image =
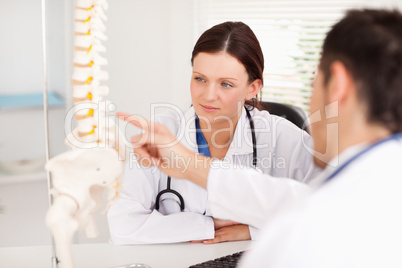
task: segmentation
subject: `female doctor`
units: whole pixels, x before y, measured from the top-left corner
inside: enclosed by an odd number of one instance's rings
[[[311,137],[287,120],[257,109],[256,97],[263,84],[264,59],[260,45],[252,30],[243,22],[225,22],[211,28],[202,34],[195,45],[191,59],[193,70],[190,87],[193,106],[183,114],[173,112],[158,116],[152,120],[166,125],[184,146],[195,152],[214,158],[221,159],[221,163],[235,163],[239,168],[246,166],[255,168],[261,172],[277,177],[286,177],[307,183],[316,171],[310,155],[304,145],[310,146]],[[125,176],[119,200],[109,209],[108,218],[112,243],[120,244],[167,243],[188,241],[210,243],[254,239],[258,239],[258,230],[252,227],[234,222],[212,218],[205,189],[188,181],[169,177],[154,167],[142,167],[145,163],[137,163],[135,158],[126,165]],[[247,198],[248,193],[238,189],[239,198]],[[176,158],[177,164],[184,159]]]

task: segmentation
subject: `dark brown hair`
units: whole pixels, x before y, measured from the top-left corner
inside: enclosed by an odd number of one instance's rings
[[[203,33],[199,38],[195,45],[192,54],[191,63],[192,65],[196,55],[201,52],[212,53],[216,53],[224,51],[239,60],[244,66],[248,74],[249,79],[249,83],[251,83],[257,79],[261,79],[263,84],[264,57],[258,40],[250,27],[242,22],[225,22],[214,26]],[[246,101],[246,104],[259,108],[259,102],[255,97],[252,100]]]
[[[320,68],[324,74],[325,84],[327,84],[331,76],[330,67],[334,61],[341,61],[352,75],[358,87],[358,97],[367,106],[367,118],[368,122],[379,124],[385,127],[394,133],[402,131],[402,14],[396,10],[378,10],[368,9],[358,10],[354,9],[347,12],[346,16],[330,30],[324,42]]]

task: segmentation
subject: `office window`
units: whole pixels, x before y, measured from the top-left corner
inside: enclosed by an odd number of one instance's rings
[[[346,9],[357,7],[367,6],[369,1],[353,0],[231,0],[195,0],[195,35],[197,39],[202,32],[216,24],[226,21],[242,21],[250,26],[259,40],[265,57],[264,84],[261,94],[263,100],[293,104],[300,107],[308,112],[310,98],[312,90],[310,84],[316,70],[321,51],[321,45],[326,33],[333,24],[342,17]]]

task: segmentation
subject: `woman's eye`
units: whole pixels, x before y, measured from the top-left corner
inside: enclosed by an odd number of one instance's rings
[[[230,88],[233,87],[231,84],[223,82],[221,85],[226,88]]]
[[[202,82],[206,81],[203,79],[204,78],[198,77],[193,78],[197,81]]]

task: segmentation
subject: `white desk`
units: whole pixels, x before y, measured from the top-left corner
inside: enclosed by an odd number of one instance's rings
[[[186,268],[192,265],[251,248],[251,241],[238,241],[209,245],[186,243],[155,245],[141,245],[119,246],[105,243],[97,244],[79,244],[73,245],[73,252],[76,268],[107,268],[134,263],[143,263],[147,264],[153,268]],[[0,267],[25,268],[51,268],[51,246],[39,246],[37,247],[0,247]]]

